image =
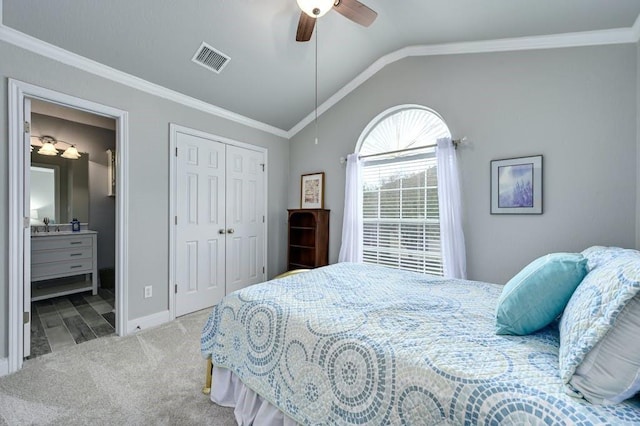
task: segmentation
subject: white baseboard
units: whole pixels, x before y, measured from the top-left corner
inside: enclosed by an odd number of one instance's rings
[[[142,330],[158,326],[165,323],[171,321],[170,311],[169,310],[163,311],[143,317],[127,321],[127,334],[129,334]]]
[[[8,369],[9,364],[8,362],[8,358],[0,358],[0,377],[7,375],[9,372],[9,367]]]

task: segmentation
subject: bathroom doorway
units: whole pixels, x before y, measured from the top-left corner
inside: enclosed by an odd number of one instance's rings
[[[31,217],[29,184],[31,159],[31,100],[37,100],[115,121],[115,153],[111,153],[111,164],[116,168],[111,172],[111,194],[115,199],[115,260],[114,281],[115,331],[118,336],[126,335],[128,327],[126,280],[128,273],[127,246],[128,154],[128,112],[123,110],[10,78],[8,82],[9,184],[9,214],[8,287],[9,307],[8,317],[9,323],[8,374],[20,370],[30,351],[31,307]],[[99,278],[97,273],[87,273],[87,279]],[[90,294],[98,293],[92,281]],[[82,244],[87,245],[89,239],[84,234]],[[61,144],[62,155],[67,151],[66,145]],[[60,230],[55,232],[63,232],[63,224],[59,222]],[[85,264],[79,267],[83,270],[89,267]],[[73,156],[77,154],[72,151],[66,154]],[[56,272],[56,267],[45,272]],[[97,253],[97,249],[91,251]]]
[[[115,212],[115,194],[112,187],[112,160],[116,145],[116,120],[31,98],[29,191],[31,239],[31,309],[30,344],[25,346],[24,356],[29,359],[98,338],[115,334]]]

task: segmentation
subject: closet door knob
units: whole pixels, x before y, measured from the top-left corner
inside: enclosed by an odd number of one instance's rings
[[[236,231],[232,228],[229,228],[227,231],[227,233],[232,234]]]
[[[225,234],[225,230],[223,229],[219,229],[219,234]]]

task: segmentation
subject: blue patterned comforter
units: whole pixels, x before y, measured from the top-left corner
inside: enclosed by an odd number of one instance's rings
[[[371,265],[342,263],[248,287],[231,294],[213,309],[202,333],[202,354],[211,357],[214,365],[231,370],[248,386],[292,418],[303,424],[548,424],[640,424],[640,401],[636,399],[617,406],[596,406],[566,395],[558,371],[558,327],[551,327],[531,336],[497,336],[494,331],[494,310],[502,286],[470,281],[450,280]]]

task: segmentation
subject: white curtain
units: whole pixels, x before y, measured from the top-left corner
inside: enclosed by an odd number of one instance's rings
[[[439,202],[440,228],[444,275],[447,278],[459,278],[466,279],[466,265],[465,242],[462,227],[462,209],[458,167],[455,149],[449,137],[437,140],[437,148],[436,153],[437,161],[438,194]]]
[[[363,256],[363,221],[362,223],[363,211],[362,176],[362,163],[357,153],[348,155],[347,160],[345,193],[344,212],[341,247],[338,260],[340,262],[362,262]]]

